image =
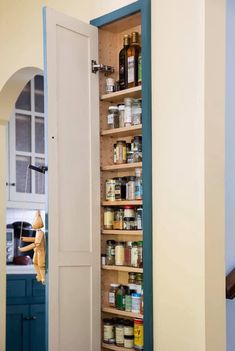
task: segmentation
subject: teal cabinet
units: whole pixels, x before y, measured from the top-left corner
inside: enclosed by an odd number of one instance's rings
[[[45,319],[45,287],[37,282],[34,275],[7,275],[7,298],[6,321],[6,351],[46,351],[45,338],[45,330],[46,326]]]

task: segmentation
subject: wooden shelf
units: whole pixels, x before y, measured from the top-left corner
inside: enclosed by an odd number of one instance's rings
[[[121,200],[123,201],[104,201],[102,202],[102,206],[123,206],[128,205],[139,206],[143,204],[143,201],[141,200],[134,200],[130,201],[126,200]]]
[[[130,127],[117,128],[106,130],[102,130],[101,133],[102,136],[112,136],[119,137],[130,136],[134,136],[142,134],[142,124],[138,125],[134,125]]]
[[[135,235],[133,236],[139,235],[143,235],[143,231],[141,230],[111,230],[103,229],[102,232],[102,234],[107,235]]]
[[[118,164],[102,166],[101,170],[104,171],[110,171],[123,170],[128,170],[138,168],[142,168],[142,162],[137,162],[133,163],[130,163]]]
[[[107,350],[122,351],[136,351],[132,348],[130,348],[120,347],[113,344],[110,344],[102,343],[102,348],[109,349]]]
[[[143,273],[143,268],[139,268],[128,266],[121,266],[109,265],[105,265],[101,267],[103,268],[102,269],[106,270],[117,271],[129,272],[138,273]]]
[[[136,318],[143,319],[143,315],[141,314],[134,313],[120,310],[110,307],[103,307],[101,312],[108,313],[115,315],[124,316],[122,317]]]
[[[103,101],[112,102],[123,102],[123,99],[126,97],[136,98],[140,98],[141,96],[142,87],[140,86],[136,86],[138,87],[135,87],[123,90],[118,91],[113,93],[105,94],[101,95],[100,99]]]

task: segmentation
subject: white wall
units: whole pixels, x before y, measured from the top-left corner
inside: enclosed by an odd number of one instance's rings
[[[235,101],[234,97],[235,87],[235,42],[234,38],[235,28],[235,2],[232,0],[227,0],[227,33],[226,42],[227,46],[226,51],[227,56],[226,63],[226,273],[229,273],[235,266],[235,218],[234,214],[235,204]],[[235,301],[227,300],[227,351],[235,351],[235,335],[234,331],[235,323]]]

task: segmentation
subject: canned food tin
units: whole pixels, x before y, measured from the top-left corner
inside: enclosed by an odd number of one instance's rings
[[[138,350],[143,350],[144,348],[144,343],[143,326],[143,320],[138,319],[134,319],[134,348]]]

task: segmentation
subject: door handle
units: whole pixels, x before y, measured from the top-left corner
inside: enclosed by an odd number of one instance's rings
[[[32,316],[31,318],[32,320],[36,320],[38,318],[36,316]]]
[[[23,317],[23,319],[28,321],[32,318],[29,316],[25,316],[27,317]]]

